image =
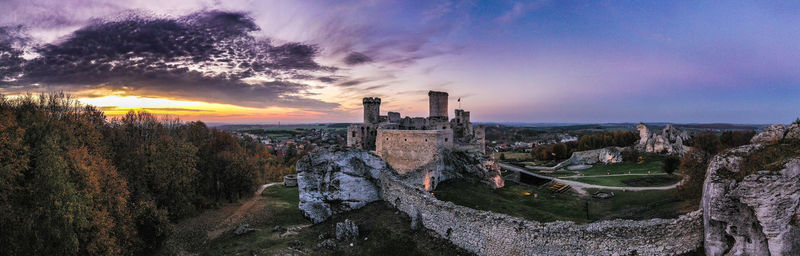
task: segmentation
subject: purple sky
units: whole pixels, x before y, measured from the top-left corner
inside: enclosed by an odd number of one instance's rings
[[[74,0],[44,1],[0,0],[0,93],[13,94],[29,91],[66,90],[83,98],[102,97],[110,93],[230,105],[250,109],[288,109],[306,113],[293,122],[360,121],[360,97],[373,96],[383,97],[382,111],[393,110],[412,116],[427,116],[427,89],[449,91],[451,112],[459,96],[476,121],[555,122],[676,122],[791,123],[800,113],[800,2],[778,3],[771,1],[633,1],[318,1],[171,1],[157,0],[105,1]],[[231,118],[237,122],[280,122],[280,115]]]

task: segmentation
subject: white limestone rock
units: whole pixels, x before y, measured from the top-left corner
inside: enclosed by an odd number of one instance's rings
[[[800,139],[800,124],[792,124],[787,130],[785,135],[784,138],[785,139],[797,140]]]
[[[297,173],[297,179],[300,195],[299,207],[305,217],[316,223],[322,222],[332,215],[360,208],[373,201],[381,200],[380,193],[380,177],[382,173],[390,170],[387,164],[378,157],[368,152],[352,149],[326,149],[322,148],[313,151],[299,160],[296,165]]]
[[[709,165],[703,191],[702,204],[703,209],[705,249],[707,255],[800,255],[800,224],[798,218],[800,211],[800,158],[792,159],[778,172],[763,171],[746,176],[740,183],[736,181],[733,174],[739,172],[742,159],[752,151],[761,148],[760,144],[741,146],[716,156]]]
[[[645,125],[640,123],[637,127],[640,134],[640,141],[638,145],[636,145],[636,149],[642,152],[651,153],[668,154],[670,155],[675,154],[682,155],[689,151],[690,147],[683,145],[683,142],[689,140],[690,138],[689,134],[685,131],[680,130],[669,124],[666,125],[664,129],[651,132],[648,129]]]
[[[784,136],[787,130],[786,126],[782,124],[777,124],[775,125],[771,125],[756,135],[751,139],[750,143],[755,144],[771,144],[779,141],[784,138]]]

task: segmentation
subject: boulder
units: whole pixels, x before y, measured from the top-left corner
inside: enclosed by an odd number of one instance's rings
[[[303,214],[315,224],[323,221],[332,215],[360,208],[370,202],[381,200],[380,193],[380,177],[382,172],[390,171],[388,165],[378,157],[368,152],[352,149],[340,149],[336,148],[330,149],[320,148],[299,159],[296,165],[299,194],[299,207]]]
[[[349,220],[350,219],[345,219],[344,222],[340,222],[336,223],[336,229],[335,233],[336,235],[336,239],[340,241],[349,241],[357,239],[359,233],[358,226],[354,222]]]
[[[779,141],[784,138],[784,136],[787,130],[787,126],[780,124],[775,125],[771,125],[753,137],[750,142],[753,144],[771,144]]]
[[[247,233],[255,231],[255,229],[250,227],[250,225],[248,224],[240,224],[234,229],[233,233],[238,236],[238,235],[242,235]]]
[[[737,181],[734,174],[741,171],[740,164],[753,150],[763,147],[759,144],[750,144],[716,155],[708,166],[703,192],[702,202],[705,238],[705,250],[707,255],[800,255],[800,225],[798,218],[800,210],[800,158],[791,159],[778,172],[762,171],[745,176],[741,181]],[[761,136],[769,141],[768,136]]]

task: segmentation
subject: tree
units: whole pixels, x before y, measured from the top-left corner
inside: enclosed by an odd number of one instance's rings
[[[719,138],[715,133],[711,132],[706,132],[696,135],[693,139],[693,147],[694,147],[702,151],[711,155],[715,155],[721,150],[723,149],[722,145]]]
[[[691,199],[693,203],[698,203],[702,195],[702,191],[709,159],[708,154],[697,149],[693,148],[682,158],[679,167],[682,174],[687,176],[685,182],[678,186],[677,193],[677,197],[684,199]]]
[[[679,167],[681,159],[676,156],[669,156],[664,159],[664,164],[662,168],[663,171],[668,174],[672,175],[677,168]]]

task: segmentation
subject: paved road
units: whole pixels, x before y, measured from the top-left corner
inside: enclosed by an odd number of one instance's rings
[[[680,184],[686,180],[686,176],[678,183],[666,186],[650,187],[622,187],[606,186],[590,184],[585,183],[571,180],[567,180],[548,176],[535,173],[529,171],[515,166],[502,163],[498,163],[502,168],[513,171],[517,171],[523,173],[540,178],[552,180],[572,186],[579,193],[584,194],[586,193],[584,189],[597,189],[618,190],[635,191],[658,190],[668,190],[676,188]],[[624,176],[618,174],[615,176]],[[627,175],[634,175],[632,174],[624,174]],[[588,176],[581,176],[584,177],[590,177]]]

